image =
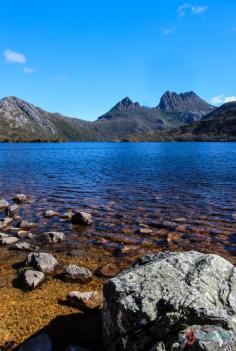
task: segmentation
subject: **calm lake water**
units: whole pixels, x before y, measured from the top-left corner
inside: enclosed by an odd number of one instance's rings
[[[113,253],[124,255],[136,250],[144,251],[166,249],[175,250],[192,248],[207,252],[216,252],[233,259],[236,253],[236,143],[54,143],[27,143],[23,144],[1,143],[0,148],[0,197],[10,200],[15,193],[21,192],[30,195],[30,203],[22,206],[21,214],[24,218],[37,223],[36,233],[49,229],[63,229],[67,235],[67,242],[61,249],[75,248],[79,245],[88,248],[103,247]],[[69,222],[61,222],[59,218],[46,219],[43,215],[44,209],[55,209],[62,214],[68,209],[91,211],[94,219],[94,226],[87,228],[73,228]]]

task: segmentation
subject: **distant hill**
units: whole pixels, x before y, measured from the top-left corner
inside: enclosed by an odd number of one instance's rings
[[[167,132],[151,133],[144,135],[139,139],[138,136],[134,136],[129,140],[137,140],[160,141],[226,141],[236,141],[236,102],[229,102],[216,109],[208,115],[204,116],[201,120],[193,122],[192,124],[181,126],[172,130]]]
[[[93,122],[85,121],[81,119],[66,117],[58,113],[50,113],[16,97],[6,97],[0,101],[0,141],[65,141],[118,140],[129,137],[131,135],[138,135],[168,131],[174,128],[190,123],[194,120],[198,120],[215,109],[214,107],[206,103],[193,92],[180,94],[166,92],[161,99],[160,104],[156,107],[151,108],[143,106],[127,97],[119,102],[109,111]]]

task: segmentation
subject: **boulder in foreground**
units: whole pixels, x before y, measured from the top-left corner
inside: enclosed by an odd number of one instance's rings
[[[220,256],[203,254],[193,251],[185,253],[168,252],[150,255],[141,259],[128,270],[107,282],[104,287],[104,303],[103,320],[104,340],[106,348],[110,351],[145,351],[152,351],[191,350],[190,345],[196,350],[213,351],[236,351],[236,270],[234,266]]]

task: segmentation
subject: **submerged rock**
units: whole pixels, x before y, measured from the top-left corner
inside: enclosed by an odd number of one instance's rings
[[[60,232],[45,232],[38,237],[42,242],[50,244],[53,243],[57,243],[63,241],[64,241],[65,238],[64,233]]]
[[[180,333],[187,328],[194,328],[198,331],[197,335],[198,350],[211,351],[231,351],[236,350],[236,344],[233,336],[236,332],[236,270],[234,266],[224,259],[215,255],[207,255],[192,251],[185,253],[168,252],[150,255],[142,258],[128,270],[107,282],[104,287],[104,300],[103,323],[105,345],[109,351],[121,350],[137,351],[150,350],[162,350],[160,345],[164,345],[167,351],[172,350],[173,343],[181,345],[178,339]],[[207,342],[203,338],[207,339],[207,334],[212,335]]]
[[[58,212],[54,210],[46,210],[44,214],[46,218],[47,217],[51,217],[58,216]]]
[[[63,274],[63,280],[67,282],[76,283],[85,283],[92,280],[93,275],[91,271],[89,269],[75,265],[70,265],[66,267]]]
[[[79,212],[75,213],[72,217],[71,222],[72,220],[72,224],[77,225],[88,225],[92,224],[92,217],[90,213],[82,212]]]
[[[9,248],[12,250],[28,251],[32,251],[38,248],[34,246],[27,242],[21,241],[19,242],[17,242],[12,246]]]
[[[20,224],[20,228],[23,229],[30,229],[36,226],[36,224],[32,222],[30,222],[26,220],[21,220]]]
[[[36,253],[32,253],[28,254],[27,258],[25,262],[25,265],[32,267],[36,270],[40,271],[44,273],[53,273],[53,272],[58,264],[58,262],[51,254],[40,252]]]
[[[47,334],[41,334],[37,336],[30,339],[23,344],[19,349],[19,351],[52,351],[52,344]]]
[[[0,210],[4,210],[9,206],[9,202],[4,199],[0,199]]]
[[[60,216],[62,217],[60,217],[62,221],[66,221],[71,220],[74,214],[72,211],[67,211],[69,212],[65,212],[65,213]]]
[[[67,300],[71,305],[80,309],[93,309],[101,307],[103,303],[103,296],[102,292],[98,291],[81,292],[77,291],[72,291],[74,292],[70,292],[67,296]]]
[[[97,270],[97,275],[107,277],[113,277],[117,275],[120,271],[120,269],[118,265],[113,263],[109,263],[107,264],[106,264]]]
[[[22,278],[23,284],[26,288],[33,289],[40,285],[45,279],[45,274],[42,272],[37,271],[33,270],[28,270],[23,274]]]
[[[6,212],[7,216],[12,217],[14,217],[19,207],[17,204],[16,204],[9,206],[6,210]]]
[[[21,203],[19,204],[24,203],[27,201],[27,196],[25,194],[19,193],[20,194],[16,194],[13,198],[13,200],[17,203]]]
[[[7,217],[6,217],[0,221],[0,229],[2,229],[8,226],[13,220],[13,218]]]

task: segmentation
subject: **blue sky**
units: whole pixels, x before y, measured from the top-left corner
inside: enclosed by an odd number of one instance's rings
[[[110,0],[88,1],[72,0],[50,1],[43,0],[35,2],[12,0],[2,2],[0,14],[0,72],[1,76],[0,97],[14,95],[52,112],[60,112],[66,115],[92,120],[108,110],[119,100],[126,96],[147,106],[156,106],[162,94],[167,90],[182,92],[192,90],[208,101],[212,101],[219,104],[236,98],[236,0],[194,0],[190,1],[172,0],[120,1]]]

